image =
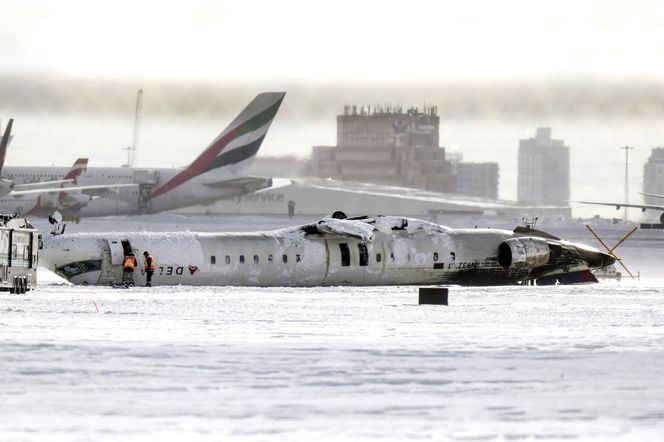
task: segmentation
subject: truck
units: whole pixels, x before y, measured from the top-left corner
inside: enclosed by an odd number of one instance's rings
[[[39,231],[33,227],[27,219],[13,215],[0,214],[0,291],[7,291],[18,294],[26,292],[35,288],[37,283],[37,270],[39,255]]]

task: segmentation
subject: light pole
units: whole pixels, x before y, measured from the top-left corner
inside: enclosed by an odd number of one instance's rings
[[[625,150],[625,200],[624,198],[625,205],[629,203],[628,197],[629,198],[628,172],[628,165],[629,151],[634,149],[633,147],[625,146],[620,148],[621,150]],[[627,222],[628,218],[628,207],[624,205],[624,222]]]

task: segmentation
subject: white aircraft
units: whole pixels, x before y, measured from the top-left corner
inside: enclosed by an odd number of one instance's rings
[[[85,216],[100,216],[122,214],[150,213],[174,209],[199,204],[209,204],[220,199],[236,196],[270,187],[273,183],[270,178],[248,176],[243,173],[252,163],[283,100],[285,93],[260,93],[249,104],[203,152],[186,168],[168,168],[152,169],[121,167],[89,168],[78,179],[79,186],[88,186],[82,190],[86,194],[78,194],[79,203],[63,210],[63,213]],[[43,179],[53,180],[64,178],[67,170],[63,168],[43,167],[8,167],[5,172],[8,179],[34,185]],[[22,213],[40,202],[38,198],[22,193],[23,197],[21,202],[7,198],[0,200],[0,207],[4,212]],[[41,211],[51,212],[53,208],[46,204]]]
[[[611,256],[586,245],[571,243],[538,230],[520,227],[512,231],[493,229],[453,229],[420,220],[391,216],[360,217],[348,219],[340,212],[311,224],[267,232],[237,233],[198,233],[188,232],[166,233],[139,232],[127,233],[89,233],[56,235],[43,239],[40,263],[72,283],[88,285],[116,285],[121,281],[123,257],[131,251],[138,257],[139,269],[143,267],[143,251],[150,251],[157,265],[151,285],[319,286],[342,285],[400,285],[423,284],[500,285],[521,283],[536,280],[539,284],[597,282],[589,270],[609,266],[616,260]],[[136,283],[141,283],[144,279],[138,274]]]
[[[57,180],[57,176],[53,179],[44,181],[39,180],[26,181],[22,184],[17,184],[11,171],[6,177],[0,177],[0,209],[3,213],[34,214],[44,211],[62,210],[77,207],[90,201],[91,197],[84,195],[80,191],[110,190],[108,189],[136,185],[130,184],[114,184],[78,186],[77,179],[87,166],[87,158],[77,160],[71,169]],[[2,174],[7,149],[12,137],[11,132],[14,119],[10,119],[6,129],[0,140],[0,174]],[[32,175],[35,176],[34,168],[25,168],[33,171]],[[4,168],[6,172],[11,168]],[[44,175],[37,175],[41,179]]]
[[[609,203],[599,202],[579,201],[579,203],[585,204],[596,205],[611,206],[615,206],[617,211],[624,207],[631,208],[637,208],[644,212],[647,210],[656,210],[661,212],[659,219],[661,224],[664,224],[664,206],[660,205],[637,204],[623,203]],[[664,195],[649,193],[639,193],[639,194],[652,197],[659,198],[664,198]]]

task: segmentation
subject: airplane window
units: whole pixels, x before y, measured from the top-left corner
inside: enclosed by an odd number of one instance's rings
[[[240,254],[239,259],[240,264],[244,264],[245,261],[244,256],[245,255],[241,255]]]
[[[341,243],[339,244],[341,256],[341,266],[349,266],[350,264],[350,251],[347,243]]]
[[[365,243],[359,243],[358,245],[359,257],[359,265],[362,266],[367,266],[368,264],[368,253],[367,248]]]
[[[268,255],[268,259],[267,257],[269,263],[272,263],[273,261],[273,255],[269,254],[271,255]]]
[[[301,262],[301,258],[300,254],[296,254],[296,262]]]
[[[72,263],[74,264],[69,264],[58,268],[56,273],[60,273],[61,274],[65,277],[69,277],[74,276],[82,272],[81,271],[81,270],[76,263]]]
[[[286,254],[284,254],[283,256],[282,254],[282,259],[284,263],[287,263],[288,262],[288,258]]]
[[[211,255],[210,257],[210,261],[212,265],[216,264],[216,257],[215,255]]]
[[[439,253],[435,252],[433,254],[433,260],[434,262],[438,261],[438,254]]]
[[[376,262],[380,262],[382,261],[382,257],[380,253],[377,253],[376,256]]]
[[[395,261],[395,257],[393,252],[391,253],[390,254],[390,259],[391,261]]]
[[[230,264],[231,262],[231,257],[228,255],[226,255],[225,258],[225,262],[226,264]]]
[[[254,264],[258,264],[259,263],[259,259],[258,255],[255,255],[253,256]]]
[[[77,262],[82,271],[82,273],[101,270],[101,260],[90,260],[88,261]]]

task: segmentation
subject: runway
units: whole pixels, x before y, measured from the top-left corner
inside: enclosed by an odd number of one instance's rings
[[[40,290],[23,295],[0,294],[0,354],[3,360],[0,381],[0,439],[5,441],[58,440],[516,440],[659,440],[664,430],[664,284],[535,287],[451,288],[450,306],[418,306],[416,287],[389,287],[308,289],[204,287],[113,289],[70,286],[55,276],[40,270]]]

